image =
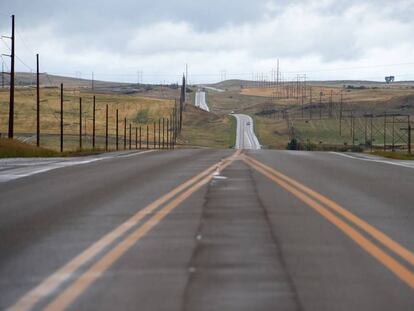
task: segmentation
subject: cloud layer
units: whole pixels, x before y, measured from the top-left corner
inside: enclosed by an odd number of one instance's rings
[[[136,70],[143,71],[144,82],[177,81],[185,66],[189,64],[190,79],[193,83],[218,81],[221,71],[225,70],[228,78],[239,78],[250,79],[259,72],[270,78],[270,72],[276,65],[276,59],[280,58],[281,68],[287,79],[299,73],[306,73],[310,79],[382,79],[384,75],[395,74],[399,80],[414,79],[414,42],[411,37],[414,32],[414,0],[386,1],[344,1],[340,0],[304,1],[221,1],[217,0],[181,1],[142,0],[138,1],[65,1],[47,0],[31,2],[17,0],[0,3],[0,33],[7,36],[10,31],[8,15],[14,12],[18,28],[17,43],[17,54],[28,66],[18,63],[18,70],[26,70],[34,65],[34,52],[41,53],[42,69],[49,72],[71,74],[82,71],[84,78],[93,71],[98,79],[129,81],[136,81]],[[3,39],[0,48],[3,54],[7,52],[7,39]]]

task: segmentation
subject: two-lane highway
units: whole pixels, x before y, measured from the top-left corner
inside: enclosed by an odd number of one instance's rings
[[[261,145],[260,145],[256,135],[255,136],[254,129],[253,120],[250,116],[243,114],[231,114],[236,118],[237,122],[236,133],[236,140],[235,149],[252,149],[254,150],[261,149]]]
[[[176,150],[110,157],[97,161],[47,170],[0,183],[0,310],[11,310],[297,310],[412,310],[414,305],[414,223],[412,186],[414,182],[414,169],[389,162],[372,161],[331,153],[258,150]]]
[[[206,99],[206,93],[203,91],[197,91],[195,95],[195,106],[200,108],[201,109],[209,112],[210,110],[207,104]]]

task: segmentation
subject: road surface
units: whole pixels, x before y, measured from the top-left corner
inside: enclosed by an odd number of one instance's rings
[[[255,150],[199,150],[158,151],[130,156],[115,156],[96,161],[53,169],[0,183],[0,310],[21,310],[283,310],[333,311],[338,310],[414,310],[414,218],[413,201],[414,169],[385,162],[370,161],[332,153]]]
[[[242,114],[231,114],[236,118],[237,122],[236,142],[235,147],[237,149],[255,149],[253,150],[261,149],[259,142],[254,132],[254,127],[252,118],[250,116]]]
[[[202,91],[197,91],[195,95],[195,106],[200,108],[206,111],[210,111],[210,110],[207,104],[206,99],[206,93]]]

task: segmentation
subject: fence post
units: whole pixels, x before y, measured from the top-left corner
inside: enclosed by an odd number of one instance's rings
[[[384,144],[383,148],[385,152],[386,150],[386,116],[387,118],[386,113],[385,111],[384,116]]]
[[[396,151],[395,150],[395,117],[393,114],[392,119],[392,152]]]
[[[370,133],[371,149],[371,154],[373,150],[373,131],[372,133],[373,129],[373,116],[371,113],[370,128]]]
[[[82,98],[79,98],[79,149],[82,150]]]
[[[339,121],[339,135],[342,136],[342,119],[343,103],[343,94],[341,89],[340,98],[340,104]]]
[[[158,148],[157,147],[157,141],[156,126],[157,122],[154,121],[154,129],[153,133],[154,137],[153,136],[154,145],[154,149]]]
[[[407,126],[408,132],[408,153],[411,154],[411,130],[410,115],[408,115],[408,128]]]
[[[140,125],[139,127],[139,149],[143,148],[142,147],[142,130],[140,129],[142,129]]]
[[[147,148],[148,150],[149,148],[149,125],[147,124],[146,138]]]
[[[92,132],[93,130],[92,145],[94,151],[95,148],[95,125],[96,109],[96,103],[95,94],[93,97],[93,128]]]
[[[167,117],[166,123],[166,127],[167,133],[166,137],[167,135],[166,140],[167,148],[168,150],[170,146],[169,145],[169,120]]]
[[[63,83],[61,83],[60,106],[61,110],[60,113],[61,120],[60,121],[60,152],[63,152]]]
[[[119,116],[118,109],[116,109],[116,150],[119,150]]]
[[[108,104],[106,104],[106,119],[105,136],[105,150],[108,151]]]
[[[138,149],[138,130],[136,126],[135,129],[135,149]]]
[[[162,147],[164,150],[165,146],[165,119],[163,116],[162,121]]]
[[[158,149],[161,149],[161,120],[159,117],[158,124]]]
[[[124,121],[124,140],[123,144],[124,146],[124,150],[126,150],[127,136],[126,138],[127,133],[126,135],[127,131],[127,120],[125,116]]]
[[[36,128],[36,133],[37,131],[36,140],[36,144],[38,148],[40,145],[40,85],[39,66],[39,54],[36,54],[36,70],[37,68],[36,75],[36,91],[37,89],[36,96],[36,104],[37,116],[36,121],[37,119]]]
[[[131,136],[132,126],[130,122],[129,127],[129,150],[131,150]]]

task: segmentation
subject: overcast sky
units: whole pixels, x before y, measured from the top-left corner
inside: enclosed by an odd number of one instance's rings
[[[35,53],[39,53],[41,58],[41,71],[87,78],[94,72],[96,79],[137,82],[137,71],[143,71],[143,82],[175,82],[184,71],[188,62],[190,83],[216,82],[221,78],[220,72],[225,71],[227,79],[234,78],[251,79],[261,73],[270,78],[278,57],[285,79],[305,73],[309,79],[359,79],[382,80],[385,75],[394,74],[398,80],[414,79],[414,0],[314,0],[101,0],[97,1],[75,0],[0,0],[0,34],[10,35],[10,15],[15,13],[17,30],[16,53],[26,66],[19,59],[16,70],[29,71],[27,67],[35,68]],[[3,38],[0,44],[1,53],[8,53],[9,40]],[[10,59],[4,58],[7,66]]]

